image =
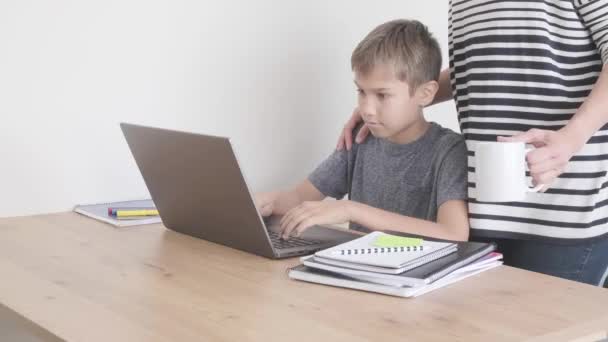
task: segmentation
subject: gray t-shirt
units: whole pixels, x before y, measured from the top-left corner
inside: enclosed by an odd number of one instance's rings
[[[408,144],[397,144],[370,135],[362,144],[354,144],[351,151],[336,151],[331,155],[310,174],[308,178],[315,187],[326,196],[341,199],[347,194],[351,200],[385,210],[420,219],[436,221],[438,208],[443,203],[449,200],[467,200],[467,151],[463,136],[432,122],[429,128],[422,137]],[[351,222],[351,228],[367,232],[369,229]]]

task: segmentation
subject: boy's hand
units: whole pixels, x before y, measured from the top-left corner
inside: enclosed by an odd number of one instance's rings
[[[305,202],[287,212],[280,222],[281,230],[281,238],[288,239],[290,235],[298,236],[306,229],[315,225],[344,223],[349,221],[351,216],[351,202],[347,200],[334,200],[330,201],[311,201]]]
[[[263,217],[271,216],[273,212],[274,208],[274,202],[276,198],[276,193],[260,193],[254,195],[255,204],[258,210]]]
[[[336,149],[341,150],[345,148],[348,150],[352,149],[353,141],[352,133],[357,125],[362,119],[357,107],[355,108],[351,116],[342,131],[337,144]],[[356,137],[355,142],[360,143],[365,140],[369,133],[369,128],[364,124],[359,131]]]

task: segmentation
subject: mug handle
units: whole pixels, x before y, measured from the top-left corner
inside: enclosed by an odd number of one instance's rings
[[[540,191],[545,185],[546,184],[540,184],[535,187],[533,188],[528,187],[527,192],[534,193],[536,193]]]
[[[545,185],[546,184],[538,184],[537,186],[533,187],[527,186],[527,190],[526,191],[530,193],[536,193],[540,191]],[[525,151],[525,155],[526,155],[535,148],[533,145],[530,145],[526,144]],[[526,162],[524,159],[524,163]]]

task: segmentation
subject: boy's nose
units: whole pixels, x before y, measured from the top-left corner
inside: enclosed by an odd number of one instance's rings
[[[368,102],[363,102],[359,104],[359,112],[361,116],[365,119],[370,118],[375,116],[376,114],[375,108]]]
[[[364,111],[360,111],[360,113],[362,117],[365,121],[375,121],[376,116],[376,112],[373,110],[362,110]]]

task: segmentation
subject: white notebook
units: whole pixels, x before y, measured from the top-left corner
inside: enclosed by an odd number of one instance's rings
[[[321,258],[321,260],[333,260],[351,263],[387,268],[385,272],[380,269],[375,270],[376,272],[389,273],[395,273],[393,269],[403,269],[412,264],[422,264],[446,255],[446,252],[456,252],[456,243],[422,240],[420,245],[416,246],[380,247],[375,244],[379,238],[392,236],[382,232],[372,232],[362,237],[315,253],[315,257]]]

